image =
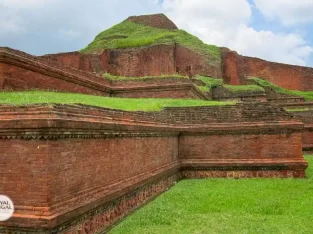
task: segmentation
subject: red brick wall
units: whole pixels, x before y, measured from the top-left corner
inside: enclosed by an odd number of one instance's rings
[[[305,124],[305,128],[302,137],[303,143],[303,147],[304,149],[309,148],[307,147],[313,148],[313,110],[310,110],[306,111],[300,111],[292,112],[292,113],[297,119],[301,120]],[[307,103],[304,105],[300,103],[298,105],[294,105],[291,107],[298,108],[310,108],[309,103]],[[290,106],[286,106],[287,109]]]
[[[80,212],[86,212],[104,199],[110,200],[110,196],[140,182],[145,179],[146,184],[154,172],[160,173],[173,167],[177,166],[178,144],[176,137],[127,137],[123,138],[81,139],[37,140],[0,140],[0,146],[2,151],[0,159],[1,170],[0,175],[2,179],[0,185],[0,192],[10,197],[16,206],[15,215],[7,224],[18,224],[27,227],[52,227],[78,215],[78,211],[73,212],[75,208],[84,207]],[[30,215],[46,217],[50,219],[38,220]],[[57,219],[53,219],[53,215],[61,215]],[[23,218],[23,214],[28,215]]]
[[[166,74],[175,74],[175,68],[174,45],[159,45],[157,46],[148,47],[142,48],[125,49],[115,50],[110,50],[109,63],[109,73],[116,75],[125,76],[156,76]]]
[[[220,64],[220,63],[216,62],[216,64],[209,64],[209,59],[204,57],[204,56],[194,52],[191,50],[185,47],[178,45],[176,45],[175,56],[176,65],[176,69],[177,73],[189,76],[193,76],[198,74],[208,76],[220,78],[222,75]]]
[[[75,206],[81,206],[104,197],[109,191],[105,188],[137,176],[143,173],[147,173],[177,161],[178,151],[177,138],[173,137],[152,137],[150,138],[138,137],[125,138],[87,139],[72,139],[53,141],[48,142],[48,146],[50,150],[49,156],[52,161],[57,160],[57,163],[51,163],[49,166],[50,182],[51,190],[49,196],[52,205],[62,202],[68,201],[68,206],[67,211],[69,211]],[[119,185],[121,189],[126,186],[126,183]]]
[[[130,81],[111,81],[82,71],[67,67],[59,67],[58,63],[51,62],[51,60],[40,59],[29,55],[20,62],[15,58],[11,60],[5,58],[3,62],[0,61],[0,89],[8,91],[20,91],[36,89],[43,90],[55,90],[59,91],[81,93],[105,96],[126,97],[137,97],[174,98],[188,98],[207,99],[202,93],[194,87],[189,79],[179,78],[169,78],[165,79],[159,78]],[[100,57],[95,57],[99,59],[98,70],[101,66],[100,63],[105,64],[108,59],[108,54],[105,50]],[[15,51],[12,55],[15,56]]]
[[[312,130],[310,131],[305,131],[303,134],[303,144],[306,145],[313,146],[313,132]]]
[[[104,72],[108,72],[109,70],[110,63],[109,65],[110,58],[109,56],[110,56],[109,50],[107,50],[103,51],[100,55],[100,58],[102,70]]]
[[[251,161],[261,159],[261,160],[268,159],[273,159],[277,160],[282,159],[302,159],[302,154],[301,147],[302,142],[301,137],[301,133],[295,133],[293,134],[282,134],[268,135],[264,134],[260,135],[226,135],[204,136],[182,136],[180,139],[180,157],[186,159],[205,159],[223,162],[223,160],[239,160],[250,159]],[[284,145],[284,147],[280,146]]]
[[[271,62],[267,61],[257,58],[247,57],[239,55],[235,52],[227,49],[223,49],[222,57],[223,77],[225,83],[230,84],[236,85],[241,84],[246,84],[246,76],[251,76],[263,78],[279,86],[287,89],[296,90],[313,90],[313,68],[284,64]]]
[[[140,76],[155,76],[167,74],[176,74],[174,52],[174,45],[158,45],[158,46],[124,49],[106,50],[99,54],[95,54],[95,55],[79,53],[80,52],[54,54],[43,56],[42,57],[58,63],[58,64],[89,72],[103,73],[108,72],[115,75],[124,76],[131,76],[135,77]]]
[[[148,78],[150,79],[139,80],[117,81],[112,81],[112,90],[113,88],[112,97],[149,98],[187,98],[202,99],[206,99],[202,92],[201,92],[194,87],[189,79],[183,78],[169,78],[165,79],[161,78]]]
[[[71,53],[64,53],[49,55],[42,56],[41,58],[47,59],[52,61],[56,62],[62,66],[71,67],[76,69],[83,70],[89,72],[93,72],[90,61],[91,59],[91,54],[90,56],[77,52],[73,52]]]
[[[153,14],[151,15],[146,15],[136,16],[132,16],[127,19],[128,21],[141,24],[152,27],[159,28],[167,29],[172,30],[178,29],[176,25],[170,20],[168,19],[166,15],[162,14]]]
[[[57,62],[63,66],[68,66],[85,71],[101,73],[108,72],[115,75],[126,76],[155,76],[167,74],[173,74],[178,73],[183,75],[192,76],[197,74],[215,77],[222,77],[221,65],[220,62],[210,62],[209,59],[189,49],[179,45],[159,45],[155,46],[125,49],[106,50],[100,54],[96,55],[84,54],[77,52],[42,56],[45,58]]]
[[[313,91],[313,86],[306,86],[303,82],[303,78],[302,73],[303,67],[276,63],[270,62],[263,60],[257,58],[243,57],[246,76],[250,76],[261,77],[279,86],[287,89],[298,90],[308,90],[312,89]],[[313,80],[313,75],[312,78]]]
[[[4,77],[3,72],[4,74],[4,64],[0,62],[0,90],[3,89]]]
[[[307,67],[303,67],[302,70],[301,80],[302,82],[302,90],[313,90],[313,68]]]
[[[222,69],[224,82],[227,84],[236,85],[245,84],[245,76],[243,68],[243,64],[242,57],[235,52],[233,51],[228,51],[227,49],[223,49],[222,52]]]
[[[2,70],[0,70],[0,76],[3,81],[1,88],[6,91],[14,90],[19,91],[36,89],[43,90],[55,90],[67,92],[83,93],[88,94],[94,94],[104,96],[109,95],[104,91],[97,90],[94,88],[88,88],[86,83],[79,84],[77,81],[70,82],[68,81],[69,77],[55,74],[53,75],[49,72],[43,72],[35,71],[31,69],[4,63],[0,62]],[[53,76],[56,75],[56,77]]]
[[[49,191],[48,186],[49,179],[47,166],[50,162],[48,155],[49,153],[49,148],[44,141],[31,140],[27,141],[23,140],[0,140],[0,146],[1,150],[0,159],[0,188],[1,194],[6,194],[12,199],[16,205],[15,209],[18,214],[21,210],[21,206],[26,206],[47,207],[49,202],[48,195]]]

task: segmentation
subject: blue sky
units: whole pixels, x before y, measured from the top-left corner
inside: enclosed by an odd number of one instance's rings
[[[149,14],[163,12],[181,28],[197,36],[207,43],[227,47],[244,55],[263,58],[272,61],[309,66],[313,66],[313,13],[313,0],[307,0],[184,0],[113,0],[66,0],[0,0],[0,46],[6,46],[21,50],[31,54],[38,55],[79,50],[91,42],[99,32],[120,22],[131,15]]]

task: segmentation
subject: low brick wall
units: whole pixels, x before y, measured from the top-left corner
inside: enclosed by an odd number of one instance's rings
[[[75,233],[79,230],[83,233],[93,233],[106,231],[113,224],[132,211],[166,190],[181,178],[224,177],[238,178],[245,177],[304,177],[307,164],[302,155],[302,140],[303,123],[295,119],[289,113],[266,104],[240,104],[232,106],[176,108],[166,108],[159,112],[131,112],[79,105],[37,105],[16,107],[12,106],[0,106],[0,156],[1,176],[0,191],[11,198],[15,205],[15,214],[10,220],[1,223],[0,232],[21,231],[25,233]]]

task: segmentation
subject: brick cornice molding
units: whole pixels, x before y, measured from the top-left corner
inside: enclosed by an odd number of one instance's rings
[[[0,139],[54,139],[77,138],[96,138],[119,137],[148,137],[175,136],[179,135],[184,136],[228,135],[247,134],[289,134],[295,132],[302,132],[304,128],[304,124],[300,121],[293,119],[288,120],[266,121],[254,121],[248,122],[244,121],[238,122],[195,122],[191,123],[177,122],[168,117],[175,112],[176,108],[166,108],[159,112],[133,112],[80,105],[40,104],[39,105],[21,106],[16,106],[0,105]],[[180,112],[183,108],[177,108]],[[197,111],[197,107],[191,110]],[[200,107],[198,111],[204,111]],[[188,113],[185,118],[188,118]]]

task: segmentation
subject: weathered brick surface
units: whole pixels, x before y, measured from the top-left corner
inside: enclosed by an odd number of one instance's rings
[[[75,61],[78,62],[76,53],[70,53],[64,55],[60,54],[55,57],[51,55],[46,58],[35,57],[18,51],[5,48],[0,48],[0,89],[8,91],[19,91],[35,89],[46,90],[53,90],[89,94],[93,94],[103,96],[128,97],[136,97],[177,98],[193,98],[206,99],[208,98],[187,79],[161,79],[156,78],[154,79],[122,82],[117,81],[113,82],[100,76],[89,73],[70,67],[70,64],[75,64]],[[96,69],[103,69],[108,59],[108,52],[103,52],[100,57],[92,55],[98,61],[93,63],[90,59],[90,66]],[[150,66],[147,61],[147,69],[142,71],[150,71]],[[168,64],[161,62],[164,66],[168,67]],[[154,59],[150,57],[150,62]],[[76,64],[77,66],[81,69],[82,67]],[[75,59],[71,60],[74,55]]]
[[[210,155],[210,159],[217,160],[221,159],[221,161],[231,159],[229,160],[238,159],[251,159],[255,160],[262,159],[271,159],[271,160],[280,158],[287,159],[302,158],[301,151],[298,146],[301,145],[301,134],[287,134],[269,135],[263,134],[265,135],[237,135],[215,136],[208,137],[206,136],[185,136],[180,138],[180,157],[191,159],[207,159],[207,155]],[[278,146],[282,144],[286,145],[283,150]],[[292,141],[292,145],[288,143]],[[206,155],[202,153],[206,151]]]
[[[257,58],[247,57],[239,55],[235,52],[227,49],[223,49],[222,58],[222,64],[223,76],[225,83],[230,84],[236,85],[241,84],[246,84],[246,76],[251,76],[263,78],[279,86],[287,89],[296,90],[313,90],[313,68],[307,67],[284,64],[279,63],[271,62]]]
[[[219,61],[213,61],[217,59],[216,58],[212,58],[206,57],[195,52],[185,47],[181,46],[177,44],[175,49],[175,53],[176,71],[177,73],[189,76],[202,75],[220,78],[222,77],[222,73],[220,63]]]
[[[66,67],[70,67],[81,70],[89,72],[93,72],[92,65],[91,67],[91,62],[93,55],[87,55],[77,52],[69,52],[71,53],[66,53],[54,54],[42,56],[42,58],[49,60],[50,60],[59,64]]]
[[[89,73],[71,68],[61,66],[57,63],[44,59],[39,58],[25,53],[7,48],[0,48],[0,80],[2,80],[2,89],[5,90],[20,90],[18,91],[33,89],[54,90],[102,95],[103,96],[108,96],[110,89],[110,82],[107,80]]]
[[[253,101],[258,101],[262,102],[267,101],[267,96],[264,91],[249,91],[233,92],[229,90],[223,86],[216,86],[218,87],[213,87],[211,90],[211,94],[213,98],[213,99],[218,100],[229,100],[229,99],[233,100],[237,100],[248,101],[246,100]]]
[[[224,48],[223,50],[222,48],[222,69],[224,82],[227,84],[236,85],[245,84],[245,73],[243,69],[243,65],[242,57],[235,52]]]
[[[41,90],[56,90],[61,91],[78,93],[93,94],[101,96],[110,96],[108,91],[109,87],[105,84],[100,84],[100,82],[97,84],[92,83],[88,84],[74,79],[68,81],[68,76],[64,76],[57,74],[51,75],[44,72],[30,70],[30,69],[8,64],[2,62],[2,73],[0,70],[0,75],[3,79],[2,90],[7,91],[20,91],[36,89]],[[99,83],[99,90],[97,90]]]
[[[188,76],[202,75],[221,78],[222,76],[220,61],[215,58],[206,57],[180,45],[174,43],[171,45],[159,45],[136,48],[124,49],[118,49],[106,50],[97,55],[93,54],[83,54],[76,52],[41,56],[44,58],[58,63],[63,66],[68,66],[85,71],[99,73],[107,72],[115,75],[126,76],[155,76],[167,74],[173,74],[177,73]]]
[[[277,85],[287,89],[298,90],[313,90],[313,68],[283,64],[271,62],[266,61],[261,59],[248,57],[243,57],[244,62],[245,74],[248,76],[252,76],[261,77]]]
[[[169,19],[168,19],[166,15],[162,14],[154,14],[150,15],[132,16],[126,19],[128,21],[141,24],[152,27],[159,28],[167,29],[172,30],[178,29],[176,25]]]
[[[303,149],[304,151],[313,152],[313,110],[309,110],[305,111],[301,111],[293,112],[293,114],[297,119],[302,120],[305,125],[304,131],[302,135],[303,147]],[[304,105],[304,107],[308,108],[312,108],[312,104],[308,104],[310,105]],[[298,105],[294,106],[297,107],[297,106]]]
[[[167,74],[175,74],[175,68],[174,45],[158,45],[156,46],[140,48],[122,49],[110,50],[109,55],[109,68],[108,72],[115,75],[128,76],[155,76]]]
[[[312,126],[305,128],[305,132],[303,134],[303,145],[309,147],[313,147],[313,124]]]

